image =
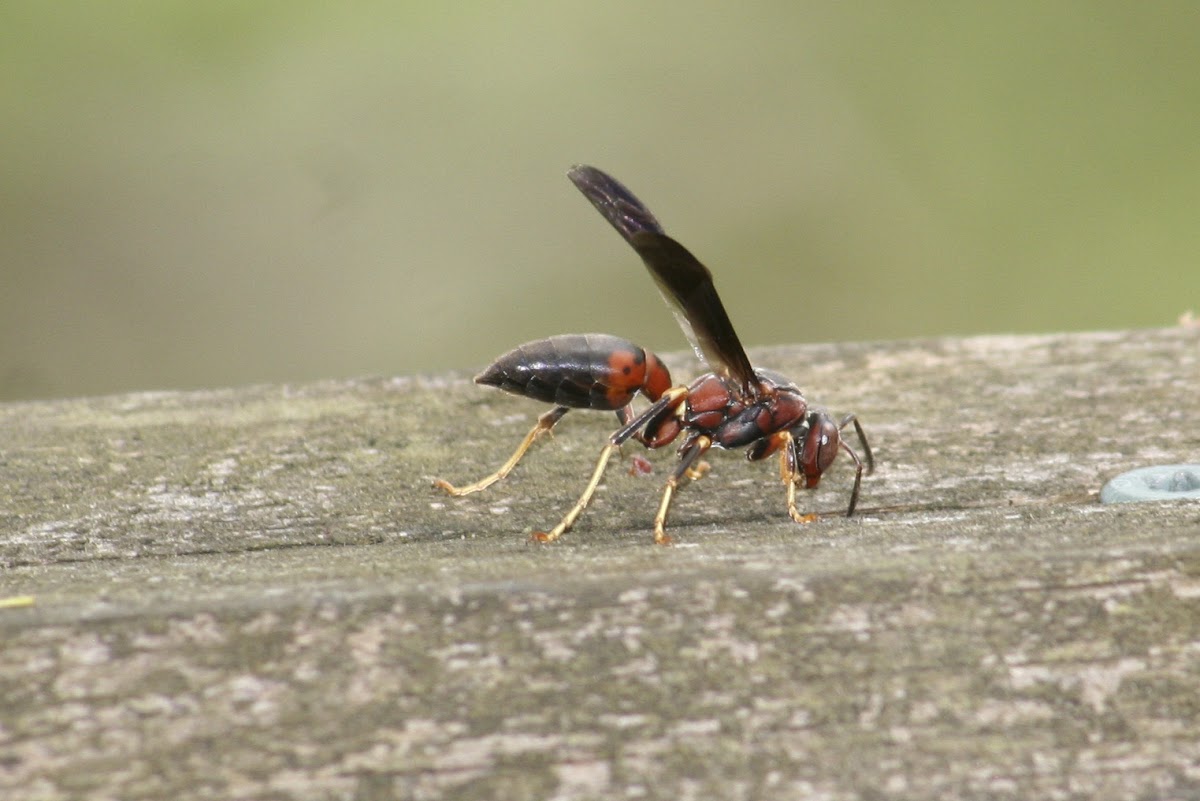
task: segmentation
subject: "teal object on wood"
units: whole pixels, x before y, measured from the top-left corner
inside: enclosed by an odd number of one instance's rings
[[[1178,464],[1142,468],[1124,473],[1110,480],[1102,489],[1100,497],[1102,503],[1112,503],[1192,499],[1200,499],[1200,464]]]

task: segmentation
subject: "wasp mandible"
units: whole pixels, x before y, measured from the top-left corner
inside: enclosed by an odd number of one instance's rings
[[[716,291],[710,271],[683,246],[667,235],[652,213],[620,182],[593,166],[575,166],[567,173],[571,181],[641,257],[699,356],[712,370],[686,386],[674,386],[666,366],[652,353],[622,338],[604,334],[561,335],[526,343],[500,357],[475,378],[475,382],[555,405],[539,418],[512,455],[496,472],[461,488],[439,479],[434,484],[455,497],[477,492],[508,476],[538,437],[550,431],[571,408],[615,411],[621,426],[608,438],[582,495],[554,528],[533,534],[534,539],[551,543],[571,528],[591,500],[614,451],[631,438],[650,449],[662,448],[682,436],[677,462],[666,482],[654,522],[655,543],[671,544],[665,529],[672,497],[683,478],[698,478],[702,456],[711,448],[746,448],[747,459],[758,462],[779,452],[781,476],[787,487],[787,510],[794,521],[806,524],[817,515],[800,513],[796,501],[796,487],[815,488],[840,451],[846,451],[857,469],[846,516],[854,515],[864,471],[873,472],[873,455],[857,417],[850,413],[837,422],[823,409],[810,405],[795,384],[777,373],[752,367]],[[841,435],[851,423],[862,447],[862,459]],[[651,404],[636,415],[630,403],[640,392]]]

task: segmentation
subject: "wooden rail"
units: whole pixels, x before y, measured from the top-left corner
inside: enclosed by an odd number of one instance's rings
[[[528,543],[528,532],[552,524],[579,492],[614,418],[572,412],[505,482],[467,499],[439,497],[431,478],[474,479],[503,460],[542,408],[454,377],[382,379],[0,405],[0,598],[23,599],[0,609],[0,798],[823,798],[1167,798],[1200,794],[1200,502],[1100,506],[1096,493],[1109,477],[1133,467],[1200,460],[1200,331],[1183,329],[808,346],[755,350],[752,359],[790,375],[834,412],[857,411],[879,459],[854,519],[841,518],[852,471],[839,464],[806,504],[832,514],[803,528],[789,521],[775,465],[749,465],[737,454],[713,453],[711,473],[676,496],[673,549],[652,546],[650,524],[671,452],[651,454],[653,476],[629,475],[630,446],[575,529],[551,547]],[[700,371],[682,354],[669,362],[677,376]]]

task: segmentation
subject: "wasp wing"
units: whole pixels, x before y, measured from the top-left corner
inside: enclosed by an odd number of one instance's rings
[[[635,233],[649,231],[665,235],[663,229],[649,209],[620,182],[597,168],[584,165],[577,165],[568,170],[568,177],[592,204],[628,242]]]
[[[667,235],[651,212],[621,183],[597,168],[577,165],[567,173],[573,183],[635,250],[644,262],[699,357],[738,386],[746,397],[758,396],[759,382],[714,286],[711,272],[682,245]]]

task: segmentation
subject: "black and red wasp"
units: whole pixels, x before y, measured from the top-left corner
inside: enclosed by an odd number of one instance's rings
[[[665,528],[672,496],[683,477],[696,478],[701,474],[701,457],[711,448],[747,448],[747,459],[757,462],[779,452],[789,514],[798,523],[810,522],[816,515],[801,515],[796,504],[796,487],[815,488],[841,449],[854,460],[856,475],[846,516],[854,515],[865,463],[842,437],[842,430],[852,423],[862,447],[868,474],[873,470],[873,456],[857,417],[849,413],[837,423],[825,410],[809,405],[796,385],[775,372],[752,368],[716,291],[711,274],[687,249],[666,234],[652,213],[622,184],[597,168],[577,165],[567,173],[570,180],[638,253],[669,303],[698,356],[714,369],[686,386],[673,386],[668,370],[654,354],[616,336],[601,334],[559,335],[524,344],[505,354],[475,378],[476,383],[499,387],[505,391],[556,405],[538,420],[511,456],[496,472],[461,488],[439,479],[434,484],[455,497],[477,492],[508,476],[535,440],[553,428],[571,408],[615,411],[621,426],[608,438],[582,496],[552,530],[533,534],[538,541],[551,542],[570,529],[591,500],[613,453],[631,437],[650,449],[665,447],[683,434],[677,463],[668,477],[654,523],[655,543],[670,544]],[[639,392],[651,402],[648,408],[636,415],[630,403]]]

